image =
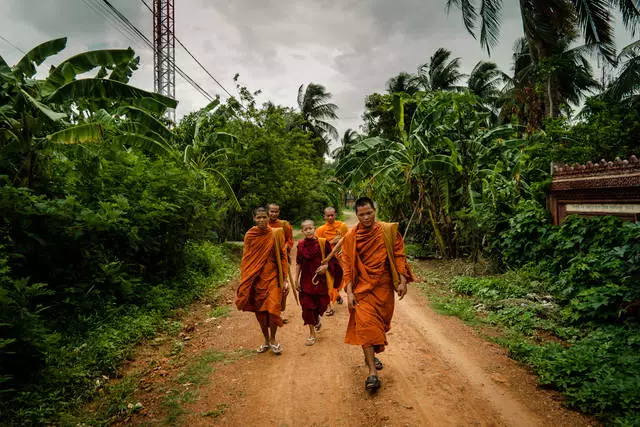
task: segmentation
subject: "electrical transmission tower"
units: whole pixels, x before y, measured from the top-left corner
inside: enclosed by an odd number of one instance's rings
[[[154,90],[155,92],[169,97],[175,99],[175,15],[174,0],[153,0],[153,15],[154,23],[153,27],[154,61]],[[175,109],[170,109],[167,113],[168,118],[175,123]]]

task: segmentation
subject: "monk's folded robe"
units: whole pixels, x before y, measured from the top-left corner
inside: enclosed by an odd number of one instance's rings
[[[329,242],[336,237],[342,237],[346,235],[349,230],[348,226],[341,221],[336,220],[332,224],[326,223],[316,229],[316,236],[319,238],[324,238]],[[330,289],[331,302],[334,303],[339,295],[340,290],[342,290],[344,286],[344,281],[338,281],[336,287]],[[341,256],[338,252],[335,256],[340,264],[341,262]],[[331,245],[332,249],[334,245]]]
[[[287,253],[293,248],[294,244],[292,227],[288,221],[279,219],[274,221],[269,219],[269,227],[274,228],[282,228],[284,232],[284,237],[286,248]]]
[[[404,242],[398,231],[397,223],[376,222],[369,230],[359,224],[346,234],[342,246],[344,283],[352,283],[352,289],[358,305],[351,311],[345,339],[345,343],[361,346],[365,348],[373,346],[377,353],[382,352],[387,344],[386,335],[390,328],[394,307],[394,293],[399,283],[399,274],[405,275],[408,283],[415,280],[404,255]]]
[[[259,322],[264,325],[284,325],[280,316],[282,308],[281,306],[284,287],[284,278],[283,273],[287,271],[288,265],[284,240],[284,235],[280,229],[252,227],[245,235],[241,268],[241,282],[236,291],[236,305],[239,310],[255,312]]]
[[[325,254],[328,255],[331,249],[330,244],[324,239],[310,239],[306,238],[298,241],[296,260],[301,269],[300,288],[300,301],[302,308],[304,325],[315,325],[319,318],[327,309],[330,300],[329,291],[333,286],[328,285],[341,281],[342,277],[342,270],[337,260],[333,259],[329,262],[327,273],[316,275],[316,270],[320,266]],[[314,285],[313,281],[314,275],[316,277]],[[320,247],[323,243],[324,248]]]

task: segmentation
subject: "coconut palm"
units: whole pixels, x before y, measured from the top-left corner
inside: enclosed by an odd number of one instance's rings
[[[348,155],[351,149],[358,141],[359,135],[356,131],[349,128],[345,131],[341,140],[341,145],[333,151],[332,155],[334,159],[338,160],[338,161]]]
[[[332,97],[331,93],[327,92],[324,86],[317,84],[311,83],[305,87],[304,85],[299,86],[297,102],[304,121],[303,125],[304,129],[313,133],[317,138],[316,152],[321,156],[328,153],[330,139],[338,139],[338,134],[337,129],[327,120],[334,120],[338,119],[336,112],[338,108],[336,104],[328,102]]]
[[[507,77],[507,81],[501,97],[502,111],[503,118],[516,111],[521,123],[525,123],[532,129],[540,127],[543,117],[554,118],[560,116],[563,107],[567,108],[571,105],[579,105],[586,92],[594,91],[600,87],[594,77],[592,68],[586,56],[593,49],[586,45],[570,48],[574,40],[574,36],[566,36],[558,39],[552,49],[550,55],[539,62],[533,61],[527,39],[523,38],[519,39],[514,46],[513,77]],[[542,88],[542,93],[536,90],[536,87]]]
[[[404,92],[404,93],[413,94],[419,90],[418,83],[415,76],[406,72],[402,72],[388,80],[387,85],[387,90],[389,94]]]
[[[606,89],[604,96],[613,101],[620,102],[630,101],[637,104],[640,91],[640,42],[635,42],[623,48],[617,59],[617,63],[621,65],[617,76]]]
[[[581,31],[587,45],[597,45],[603,55],[611,61],[615,61],[615,38],[613,24],[613,11],[619,11],[626,28],[634,32],[640,23],[640,8],[636,0],[519,0],[520,13],[523,25],[524,35],[528,42],[535,63],[551,55],[557,38]],[[468,31],[475,37],[479,36],[481,45],[489,51],[498,44],[503,11],[504,0],[447,0],[447,8],[456,7],[461,10],[464,24]]]
[[[444,48],[438,48],[431,57],[429,62],[419,67],[418,76],[416,77],[417,83],[427,91],[450,90],[456,90],[460,88],[454,85],[464,76],[460,73],[460,58],[456,58],[450,59],[452,52]]]
[[[467,86],[469,90],[480,98],[486,103],[490,105],[494,104],[498,97],[501,89],[508,77],[501,71],[495,63],[491,62],[479,61],[470,73]]]

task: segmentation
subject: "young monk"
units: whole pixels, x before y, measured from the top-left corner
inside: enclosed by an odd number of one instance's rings
[[[304,325],[309,325],[309,336],[304,344],[310,346],[315,344],[317,340],[317,333],[321,327],[321,316],[326,310],[329,303],[329,296],[328,289],[333,288],[334,283],[339,283],[342,278],[342,270],[337,260],[333,258],[326,264],[321,264],[324,257],[330,253],[331,247],[328,241],[323,238],[317,238],[315,234],[316,230],[313,220],[306,220],[300,225],[305,238],[298,242],[296,259],[297,264],[294,276],[295,284],[295,291],[300,293],[300,300]]]
[[[374,354],[383,352],[387,343],[385,332],[389,331],[394,309],[394,291],[397,292],[400,300],[407,294],[407,283],[414,280],[412,273],[406,261],[403,239],[398,231],[398,223],[376,222],[374,202],[368,198],[359,198],[354,205],[359,224],[347,233],[342,242],[342,252],[344,279],[350,316],[345,339],[345,343],[362,346],[368,373],[365,383],[365,388],[370,391],[376,391],[382,384],[376,372],[384,367]]]
[[[263,353],[271,349],[274,354],[282,354],[282,345],[276,341],[277,328],[283,326],[281,314],[283,292],[288,289],[289,283],[285,273],[289,267],[285,245],[284,234],[281,228],[272,229],[268,224],[267,210],[262,206],[254,210],[254,221],[256,225],[247,232],[244,239],[243,254],[241,264],[241,281],[236,293],[236,305],[238,310],[254,312],[264,337],[264,343],[257,349],[257,353]]]
[[[326,207],[324,210],[324,214],[325,224],[319,227],[316,232],[317,237],[327,238],[333,249],[339,241],[348,231],[348,226],[341,221],[336,220],[336,212],[334,207]],[[343,302],[340,292],[343,288],[343,283],[340,283],[338,286],[329,290],[331,299],[328,310],[326,313],[327,316],[332,316],[335,312],[333,306],[335,303],[342,304]],[[336,255],[339,262],[340,260],[340,256]]]

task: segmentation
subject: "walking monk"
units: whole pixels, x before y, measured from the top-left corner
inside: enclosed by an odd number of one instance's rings
[[[348,226],[341,221],[336,220],[336,210],[332,207],[326,207],[324,210],[324,214],[325,224],[319,227],[316,231],[316,236],[319,238],[325,238],[330,244],[332,249],[338,243],[341,238],[345,236],[348,231]],[[326,314],[328,316],[332,316],[335,312],[332,305],[336,303],[342,304],[342,297],[340,296],[340,292],[343,288],[344,283],[340,283],[334,288],[329,289],[330,299],[329,309]],[[340,260],[339,255],[338,258]]]
[[[297,263],[296,271],[294,275],[295,291],[300,292],[300,300],[304,325],[309,325],[309,336],[304,344],[310,346],[315,344],[317,340],[317,332],[321,327],[321,316],[326,310],[329,303],[329,289],[342,280],[342,270],[337,260],[333,258],[326,264],[322,264],[322,260],[331,252],[331,246],[325,238],[317,238],[315,234],[316,229],[312,220],[306,220],[300,225],[305,238],[298,242],[296,259]]]
[[[382,352],[387,344],[386,332],[389,331],[394,309],[394,291],[398,293],[399,299],[403,299],[407,291],[407,283],[415,280],[407,263],[404,251],[404,242],[398,231],[398,223],[387,223],[376,221],[374,202],[368,198],[359,198],[354,205],[359,224],[346,234],[342,243],[342,254],[344,278],[350,315],[345,339],[345,343],[362,346],[366,364],[369,369],[364,388],[371,391],[377,390],[382,384],[376,372],[384,367],[374,354]]]
[[[267,207],[268,211],[269,223],[268,222],[269,227],[274,228],[282,228],[284,232],[285,243],[287,256],[289,256],[291,250],[294,244],[292,227],[288,221],[279,219],[280,209],[279,205],[275,203],[270,203]]]
[[[289,268],[285,245],[284,234],[281,228],[272,229],[268,224],[268,217],[266,208],[260,207],[254,210],[254,221],[256,225],[247,232],[244,239],[243,254],[241,264],[241,281],[236,293],[236,305],[239,310],[254,312],[264,337],[264,343],[256,350],[261,354],[271,349],[274,354],[282,353],[282,347],[276,340],[277,328],[283,326],[281,314],[283,296],[289,285],[286,273]]]
[[[292,227],[288,221],[279,219],[280,207],[275,203],[271,203],[267,205],[267,212],[269,219],[268,227],[275,228],[280,228],[284,231],[284,235],[287,258],[290,265],[291,263],[290,253],[294,244]],[[282,320],[284,324],[288,323],[288,320],[285,316],[286,301],[288,294],[288,290],[287,288],[284,298],[284,303],[282,311]],[[289,271],[285,271],[285,278],[289,277]]]

